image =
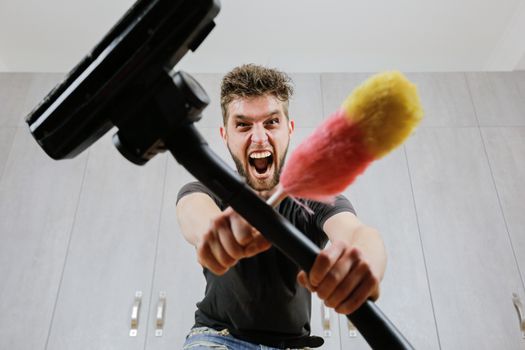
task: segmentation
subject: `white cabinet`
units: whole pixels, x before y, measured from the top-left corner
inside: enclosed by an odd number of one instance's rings
[[[11,130],[16,131],[0,184],[0,348],[23,350],[41,349],[45,347],[51,322],[53,317],[56,298],[60,285],[64,265],[68,250],[68,242],[79,195],[87,156],[83,155],[72,161],[57,163],[44,154],[25,128]]]
[[[205,282],[201,267],[197,261],[195,249],[184,239],[177,222],[175,209],[177,194],[182,185],[193,179],[174,159],[169,159],[160,225],[159,240],[157,249],[155,271],[153,277],[152,293],[149,316],[146,327],[148,336],[146,342],[146,349],[156,350],[167,349],[181,349],[186,335],[194,324],[194,313],[196,309],[196,303],[202,299],[204,295]],[[159,296],[163,290],[166,294],[166,307],[164,333],[162,337],[155,336],[156,312]]]
[[[179,187],[193,178],[168,154],[160,155],[141,168],[129,162],[111,145],[111,132],[73,160],[53,161],[38,147],[21,119],[60,78],[61,74],[1,74],[0,81],[0,349],[179,349],[194,320],[195,303],[203,298],[205,282],[193,247],[182,238],[175,216],[175,201]],[[411,75],[419,86],[427,118],[406,145],[371,166],[346,193],[363,222],[379,229],[385,241],[389,261],[378,305],[417,349],[521,349],[524,345],[512,299],[512,293],[525,297],[523,282],[525,247],[523,231],[523,177],[524,133],[525,74],[504,73],[422,73]],[[291,103],[290,114],[297,122],[292,147],[309,134],[322,118],[330,113],[367,74],[295,75],[297,98]],[[198,127],[215,151],[233,166],[217,128],[221,121],[217,87],[219,75],[199,75],[214,100]],[[331,336],[325,336],[325,349],[368,349],[363,337],[349,333],[346,317],[329,311]],[[320,301],[312,296],[312,334],[324,336]],[[129,337],[132,307],[136,290],[142,292],[137,336]],[[155,336],[159,292],[166,292],[164,336]]]
[[[340,350],[341,346],[338,314],[333,309],[325,307],[323,302],[318,298],[316,294],[312,294],[312,303],[311,326],[311,334],[317,336],[323,337],[324,341],[323,349],[332,350]]]
[[[89,155],[81,193],[78,203],[60,290],[58,294],[53,322],[50,332],[47,349],[143,349],[146,335],[146,316],[150,309],[152,278],[159,232],[159,224],[167,162],[166,156],[158,156],[143,167],[136,166],[123,158],[111,143],[109,132],[104,138],[91,147]],[[129,337],[131,307],[136,291],[142,291],[143,295],[137,336]]]
[[[523,286],[501,209],[481,137],[480,130],[476,128],[421,128],[407,146],[407,154],[412,178],[422,242],[425,254],[429,285],[431,290],[437,328],[441,347],[445,349],[519,349],[524,344],[519,335],[517,319],[511,299],[513,292],[523,293]]]

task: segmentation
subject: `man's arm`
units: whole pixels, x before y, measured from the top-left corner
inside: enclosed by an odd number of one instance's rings
[[[271,244],[238,214],[229,207],[222,212],[212,199],[206,193],[195,192],[186,195],[179,200],[176,207],[178,221],[185,239],[196,248],[199,263],[217,275],[221,275],[227,272],[229,268],[235,265],[240,259],[253,256],[270,248]]]
[[[383,242],[378,231],[361,223],[355,215],[349,212],[342,212],[332,216],[324,223],[323,228],[332,244],[321,251],[314,264],[308,276],[302,270],[298,276],[299,282],[313,292],[317,293],[320,299],[324,300],[326,305],[334,308],[338,313],[348,314],[353,312],[364,302],[370,298],[374,300],[379,297],[379,284],[383,277],[386,267],[386,254]]]
[[[183,236],[189,243],[196,247],[204,234],[208,229],[212,220],[221,214],[221,210],[207,194],[199,192],[195,192],[182,197],[178,202],[176,208],[177,219],[182,231]]]
[[[362,223],[353,213],[347,212],[341,212],[327,219],[323,227],[323,229],[329,238],[331,242],[338,241],[348,242],[351,246],[360,249],[364,256],[366,256],[376,276],[382,281],[386,268],[387,256],[383,240],[376,229]]]

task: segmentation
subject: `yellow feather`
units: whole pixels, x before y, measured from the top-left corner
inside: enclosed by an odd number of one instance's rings
[[[353,91],[351,95],[344,101],[342,107],[346,112],[346,116],[351,123],[356,123],[364,135],[364,145],[375,158],[381,158],[403,142],[412,132],[422,119],[423,112],[418,95],[416,86],[409,81],[403,74],[397,71],[378,73],[371,77]]]

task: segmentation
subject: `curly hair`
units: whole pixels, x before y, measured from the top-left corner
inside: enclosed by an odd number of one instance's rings
[[[289,100],[293,94],[292,80],[288,75],[275,69],[265,67],[253,64],[246,64],[235,68],[224,76],[221,86],[221,107],[224,125],[226,125],[227,119],[227,107],[235,98],[263,96],[269,94],[274,96],[278,99],[283,102],[283,106],[286,117],[288,117],[288,112]]]

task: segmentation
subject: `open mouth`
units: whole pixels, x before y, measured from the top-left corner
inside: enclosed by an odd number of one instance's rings
[[[273,154],[269,151],[255,151],[250,153],[248,159],[249,164],[252,171],[257,177],[263,177],[268,174],[272,167],[274,158]]]

